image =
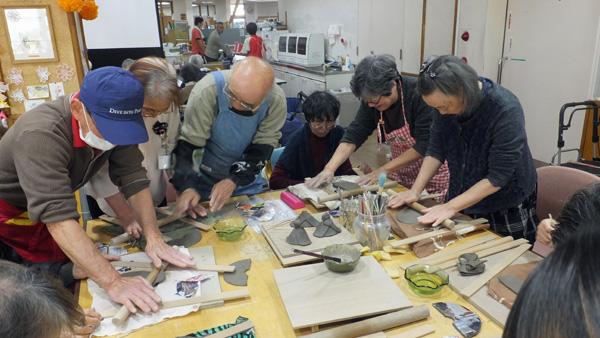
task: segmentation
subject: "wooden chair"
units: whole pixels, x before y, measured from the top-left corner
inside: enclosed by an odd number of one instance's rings
[[[537,169],[538,180],[537,206],[536,211],[537,215],[540,220],[548,218],[550,213],[554,217],[558,216],[566,203],[575,192],[595,182],[600,181],[599,177],[581,170],[559,166],[545,166]],[[534,244],[533,251],[544,257],[548,255],[553,249],[536,241]]]

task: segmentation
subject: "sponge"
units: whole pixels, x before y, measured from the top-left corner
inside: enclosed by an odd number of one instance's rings
[[[294,210],[304,208],[306,204],[297,197],[291,193],[286,191],[285,191],[283,192],[282,192],[280,197],[283,202],[284,202]]]

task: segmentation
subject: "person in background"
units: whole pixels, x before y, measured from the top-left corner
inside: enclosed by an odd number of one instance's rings
[[[332,158],[318,175],[305,184],[309,187],[317,187],[331,181],[338,167],[347,160],[352,153],[362,145],[376,129],[380,144],[385,142],[391,146],[391,156],[390,162],[366,175],[357,181],[360,185],[377,183],[382,172],[409,189],[414,183],[429,145],[429,130],[433,113],[433,109],[426,104],[417,90],[416,79],[399,75],[394,57],[388,55],[366,56],[358,65],[350,84],[353,94],[361,99],[360,107],[353,122],[349,126]],[[448,171],[445,164],[427,186],[427,192],[431,194],[438,193],[445,195],[448,188]],[[444,200],[442,195],[437,201]]]
[[[0,337],[7,338],[37,338],[41,337],[50,338],[76,337],[81,338],[88,337],[97,325],[99,325],[102,318],[94,309],[81,309],[72,293],[67,290],[58,279],[40,272],[26,268],[16,263],[0,260]],[[25,320],[27,317],[34,320]]]
[[[246,25],[246,29],[250,37],[246,38],[244,42],[243,47],[240,53],[242,55],[253,56],[265,59],[265,54],[267,50],[262,38],[256,35],[258,27],[257,27],[256,23],[252,22]]]
[[[398,193],[391,198],[389,207],[394,208],[418,200],[420,193],[446,160],[450,169],[450,186],[445,203],[426,209],[423,216],[419,217],[419,222],[425,224],[431,223],[435,226],[461,212],[474,219],[483,218],[488,220],[492,230],[503,236],[526,239],[534,243],[538,221],[536,213],[537,191],[537,174],[527,142],[523,109],[517,97],[506,89],[486,78],[481,77],[464,61],[456,56],[446,55],[438,57],[430,57],[424,64],[419,76],[418,88],[425,102],[436,110],[431,128],[431,136],[427,154],[415,183],[410,190]]]
[[[340,111],[340,102],[331,94],[320,90],[311,94],[303,104],[303,112],[307,121],[303,128],[299,129],[292,134],[273,170],[269,182],[270,189],[283,189],[295,184],[304,183],[304,177],[312,177],[322,171],[325,165],[331,158],[344,134],[344,129],[335,123]],[[344,163],[336,170],[335,175],[355,175],[350,162],[347,158]]]
[[[66,286],[75,280],[88,277],[104,289],[112,300],[125,305],[133,313],[137,312],[136,305],[144,312],[157,311],[160,298],[154,291],[150,283],[141,277],[122,277],[99,251],[78,222],[79,216],[75,194],[108,160],[111,181],[119,187],[139,218],[147,241],[145,251],[155,267],[160,267],[163,260],[180,267],[191,267],[195,265],[193,258],[174,249],[165,243],[158,228],[147,176],[141,164],[143,158],[137,144],[149,141],[141,112],[144,101],[144,88],[131,72],[115,67],[104,67],[88,72],[84,78],[79,92],[41,104],[19,118],[0,142],[0,245],[2,252],[11,251],[4,259],[17,257],[21,260],[36,264],[62,279]]]
[[[206,47],[203,35],[201,31],[204,25],[204,21],[202,17],[199,16],[194,18],[194,27],[192,28],[191,39],[191,52],[196,55],[205,56],[205,51]]]
[[[171,181],[180,194],[173,213],[179,214],[185,212],[192,217],[206,215],[206,210],[198,204],[199,201],[210,200],[209,204],[213,212],[221,209],[231,196],[260,193],[263,189],[261,170],[269,158],[281,135],[280,130],[285,121],[287,111],[285,94],[281,88],[274,83],[274,71],[267,62],[255,57],[248,57],[236,63],[232,70],[212,72],[195,85],[189,98],[179,140],[174,152],[176,157],[175,173]]]
[[[224,54],[229,54],[229,50],[227,46],[223,43],[221,39],[221,35],[224,30],[224,24],[221,22],[217,22],[216,28],[209,36],[208,41],[206,45],[205,56],[207,62],[218,62],[219,54],[219,50],[223,50]]]
[[[562,242],[566,241],[578,228],[582,224],[592,223],[600,219],[600,183],[594,183],[578,191],[571,197],[555,220],[547,219],[542,220],[537,229],[536,240],[552,248],[560,246]]]
[[[146,170],[150,185],[150,190],[154,206],[165,205],[167,184],[166,169],[169,169],[171,153],[176,144],[180,128],[180,121],[177,104],[180,92],[177,82],[175,69],[164,59],[156,57],[144,57],[134,62],[129,69],[143,85],[145,94],[142,110],[143,119],[149,138],[147,142],[139,144],[139,148],[144,158],[142,164]],[[108,162],[90,180],[85,186],[85,191],[96,200],[100,209],[106,214],[112,217],[117,217],[127,232],[137,238],[142,234],[142,229],[139,219],[117,186],[111,182],[109,175],[109,166]]]
[[[187,63],[184,64],[179,73],[180,85],[181,91],[180,100],[183,104],[187,103],[189,96],[194,85],[204,77],[204,76],[209,73],[201,70],[203,63],[202,57],[198,55],[192,55]]]
[[[530,273],[520,290],[508,316],[502,337],[509,338],[552,338],[575,337],[599,337],[600,323],[598,316],[600,309],[600,252],[597,247],[600,240],[600,231],[597,218],[580,225],[576,233],[559,246]]]

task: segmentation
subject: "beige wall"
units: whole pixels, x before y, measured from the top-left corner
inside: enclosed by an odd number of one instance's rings
[[[35,70],[39,67],[47,67],[51,74],[47,83],[60,81],[56,76],[56,70],[59,65],[65,63],[74,70],[74,77],[69,81],[63,82],[66,94],[78,91],[80,87],[80,79],[78,75],[69,22],[68,14],[59,7],[56,0],[5,0],[1,2],[0,7],[10,6],[24,8],[32,6],[48,5],[54,33],[54,37],[59,61],[47,62],[34,61],[29,63],[23,63],[13,64],[8,46],[9,42],[8,34],[5,30],[5,20],[3,10],[0,16],[0,46],[0,68],[2,75],[2,81],[8,83],[6,77],[11,69],[16,68],[21,71],[25,82],[19,85],[9,84],[9,91],[3,94],[9,96],[12,91],[16,89],[22,89],[27,100],[27,86],[44,84],[39,79]],[[11,115],[9,118],[9,125],[21,114],[25,113],[24,103],[15,101],[9,97],[8,102],[11,107],[8,111]],[[101,1],[97,4],[101,7]],[[50,97],[44,100],[49,101]]]

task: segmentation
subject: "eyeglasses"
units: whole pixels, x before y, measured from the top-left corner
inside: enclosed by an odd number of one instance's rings
[[[371,100],[365,100],[364,99],[365,103],[370,104],[377,105],[381,99],[383,95],[381,95],[376,99],[378,100],[369,99]]]
[[[321,130],[321,131],[333,129],[336,125],[335,121],[330,121],[326,122],[318,122],[321,123],[317,125],[316,126],[314,122],[309,122],[310,127],[317,130]]]
[[[167,112],[168,108],[160,110],[158,110],[153,108],[145,107],[145,105],[142,109],[142,116],[145,117],[156,117],[162,114]]]
[[[223,92],[227,95],[230,100],[236,102],[253,113],[255,113],[260,107],[262,103],[262,101],[257,105],[251,104],[243,101],[237,98],[229,88],[227,84],[223,89]]]

